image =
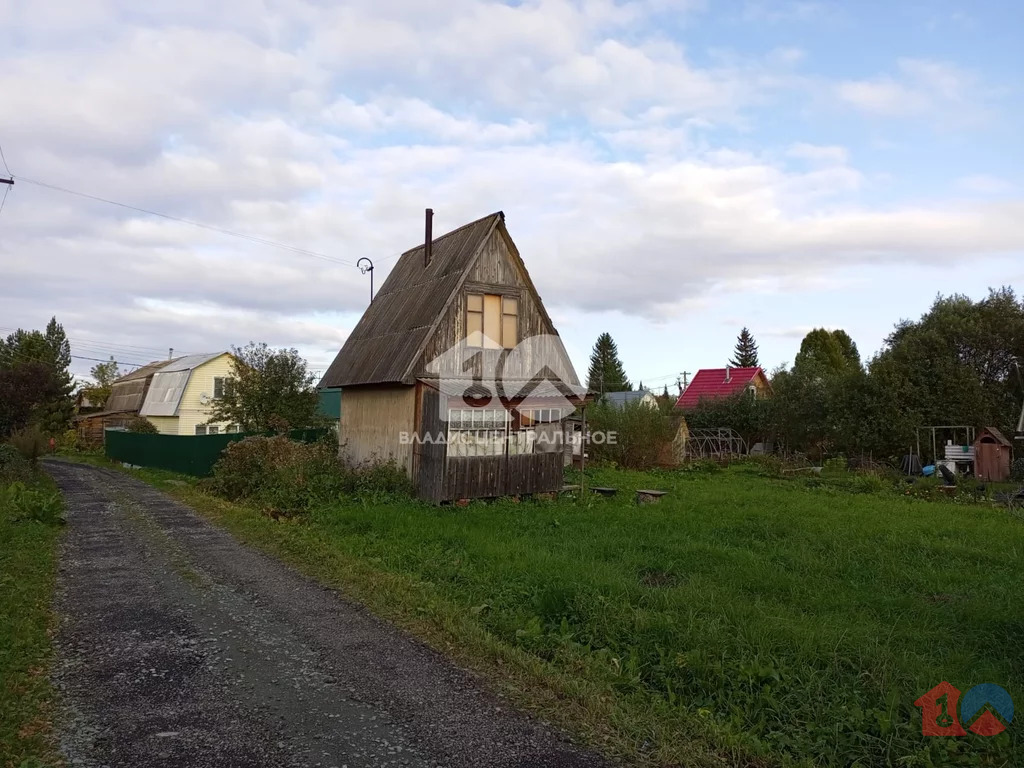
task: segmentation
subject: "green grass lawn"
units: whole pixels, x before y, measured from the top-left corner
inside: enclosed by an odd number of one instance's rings
[[[1019,720],[998,737],[924,738],[914,700],[944,679],[964,691],[981,682],[999,683],[1024,707],[1024,523],[999,509],[816,487],[806,481],[763,478],[752,464],[717,472],[636,473],[614,470],[594,470],[589,482],[621,488],[619,497],[605,499],[483,503],[435,508],[412,502],[335,504],[292,524],[205,496],[197,487],[161,484],[162,473],[143,473],[244,538],[338,588],[486,675],[500,691],[579,733],[585,740],[630,761],[658,765],[1014,765],[1013,754],[1024,754]],[[635,506],[632,491],[647,486],[670,491],[660,504]]]
[[[17,768],[49,764],[53,757],[50,733],[51,690],[48,677],[50,650],[49,634],[58,527],[31,521],[14,521],[12,511],[0,501],[0,767]],[[50,479],[40,474],[32,484],[53,487]]]

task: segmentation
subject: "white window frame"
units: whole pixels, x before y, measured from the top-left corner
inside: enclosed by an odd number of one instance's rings
[[[208,434],[208,430],[207,425],[203,424],[195,425],[195,436],[204,436]]]
[[[511,414],[504,408],[467,408],[449,408],[447,425],[446,448],[448,457],[487,457],[504,455],[511,423]]]

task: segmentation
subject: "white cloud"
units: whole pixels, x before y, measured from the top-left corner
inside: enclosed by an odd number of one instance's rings
[[[377,0],[325,6],[296,0],[233,0],[225,5],[190,1],[169,6],[104,3],[1,5],[0,138],[14,173],[353,261],[373,257],[378,288],[397,255],[422,237],[422,208],[433,206],[439,232],[500,208],[551,310],[566,319],[597,309],[656,320],[718,301],[737,286],[763,285],[775,291],[823,280],[838,264],[936,263],[1024,250],[1021,200],[871,207],[859,200],[868,183],[842,146],[798,140],[780,149],[732,148],[714,133],[720,126],[746,131],[750,109],[799,84],[795,49],[752,59],[721,57],[702,67],[678,44],[643,26],[651,11],[666,12],[665,4],[536,0],[515,6],[457,0],[447,3]],[[57,313],[72,336],[199,352],[256,339],[300,347],[317,362],[326,362],[366,304],[368,280],[355,269],[18,182],[0,218],[0,326],[37,325]],[[882,114],[907,106],[905,89],[921,89],[921,107],[964,100],[971,80],[947,65],[908,59],[896,79],[843,83],[850,101]]]
[[[960,124],[974,123],[988,118],[988,108],[985,103],[985,93],[975,75],[948,63],[925,59],[904,58],[897,61],[898,75],[884,75],[868,79],[842,81],[836,85],[836,94],[841,101],[867,114],[886,117],[904,117],[926,115],[943,118],[945,123]]]
[[[787,154],[791,157],[816,164],[829,165],[846,165],[849,158],[848,150],[844,147],[832,145],[820,145],[802,142],[798,142],[788,147]]]
[[[1018,190],[1017,186],[1006,179],[986,174],[976,174],[961,178],[957,183],[960,188],[971,193],[981,195],[998,195],[1014,193]]]

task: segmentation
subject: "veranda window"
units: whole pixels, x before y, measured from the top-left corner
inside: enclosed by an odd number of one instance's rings
[[[558,408],[528,408],[519,410],[519,415],[509,436],[509,454],[514,455],[519,455],[537,452],[549,452],[556,446],[544,445],[538,445],[538,440],[552,441],[554,432],[550,425],[559,423],[563,412]]]
[[[504,454],[511,415],[504,409],[466,408],[449,410],[447,444],[447,455],[458,457],[483,456],[499,456]]]
[[[447,455],[457,457],[500,456],[505,454],[507,444],[508,455],[519,455],[556,450],[560,446],[547,444],[538,445],[538,440],[551,442],[554,434],[560,431],[558,425],[562,417],[562,410],[558,408],[520,409],[515,416],[505,409],[466,408],[449,410],[447,444]]]

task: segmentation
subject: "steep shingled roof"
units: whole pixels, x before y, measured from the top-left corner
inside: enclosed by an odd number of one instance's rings
[[[424,268],[424,245],[404,252],[318,385],[320,388],[403,382],[409,377],[433,328],[450,300],[464,280],[478,252],[504,217],[501,212],[495,212],[432,240],[431,264]]]

